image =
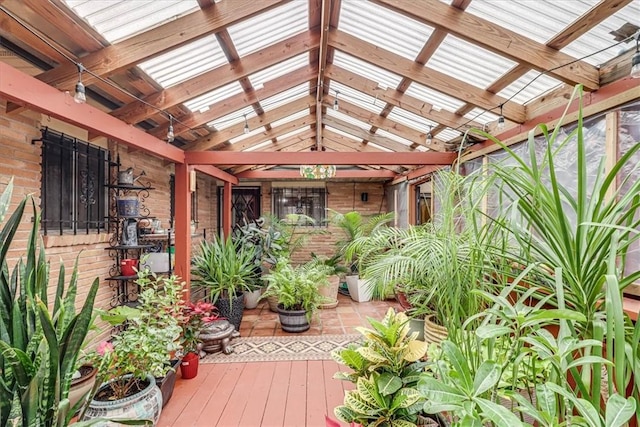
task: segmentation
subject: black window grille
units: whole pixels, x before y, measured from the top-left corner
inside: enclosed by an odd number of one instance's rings
[[[290,214],[302,214],[313,218],[315,222],[314,226],[326,226],[326,205],[327,193],[325,188],[272,188],[273,204],[273,213],[277,218],[284,219]]]
[[[45,127],[42,131],[42,157],[41,194],[42,228],[45,235],[54,231],[60,234],[99,233],[107,230],[107,215],[108,203],[106,187],[110,158],[108,150],[49,129]]]

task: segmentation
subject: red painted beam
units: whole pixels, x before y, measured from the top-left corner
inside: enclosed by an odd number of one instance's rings
[[[225,182],[229,182],[235,185],[237,185],[239,182],[238,178],[216,167],[208,165],[195,165],[193,168],[200,172],[210,176],[221,180]]]
[[[237,178],[256,179],[296,179],[301,180],[303,179],[298,171],[286,170],[279,171],[269,170],[258,170],[254,171],[247,171],[237,174]],[[398,177],[395,172],[388,170],[338,170],[334,178],[338,179],[343,178],[379,178],[392,179]]]
[[[5,63],[0,62],[0,97],[25,107],[42,113],[87,130],[95,134],[102,135],[131,147],[142,150],[151,154],[176,163],[184,163],[184,151],[159,139],[100,110],[88,104],[78,104],[74,102],[72,95],[67,92],[62,92],[16,69]]]
[[[426,166],[416,169],[410,171],[406,174],[406,178],[410,180],[418,178],[434,172],[443,168],[443,166],[437,166],[429,165],[431,166]]]
[[[292,165],[315,164],[350,165],[450,165],[456,157],[456,153],[422,152],[404,152],[400,153],[384,152],[248,152],[207,151],[200,152],[185,152],[185,161],[190,164],[231,165]]]

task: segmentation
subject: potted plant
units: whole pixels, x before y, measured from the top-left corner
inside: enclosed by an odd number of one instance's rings
[[[195,303],[189,302],[184,305],[181,312],[180,319],[182,330],[182,351],[183,355],[181,365],[181,370],[182,378],[187,379],[196,378],[199,364],[199,335],[205,323],[218,319],[217,309],[213,304],[201,301]]]
[[[192,283],[205,289],[218,309],[220,316],[226,318],[239,332],[244,308],[244,299],[243,292],[251,290],[251,285],[257,278],[255,267],[255,249],[240,242],[235,242],[230,238],[215,237],[212,241],[202,241],[199,250],[192,259],[192,272],[193,278]]]
[[[304,332],[310,328],[310,321],[313,314],[318,308],[320,304],[326,301],[319,293],[318,286],[328,283],[328,268],[313,264],[306,264],[293,267],[287,259],[281,259],[270,273],[264,276],[268,284],[262,298],[277,297],[278,301],[278,312],[282,329],[287,332]]]
[[[408,319],[404,313],[390,309],[381,321],[369,319],[372,329],[356,328],[363,336],[362,344],[353,344],[347,348],[332,352],[332,356],[337,362],[350,368],[350,372],[337,372],[333,378],[349,381],[355,384],[357,388],[345,392],[344,404],[335,408],[334,413],[339,420],[349,423],[356,423],[364,426],[375,425],[404,426],[415,425],[422,411],[423,399],[416,389],[419,376],[425,365],[421,360],[426,354],[427,344],[416,339],[416,334],[409,334]]]
[[[310,263],[318,265],[326,269],[329,279],[327,285],[320,285],[318,288],[320,294],[324,297],[327,302],[321,304],[319,308],[326,309],[335,308],[338,304],[338,294],[340,282],[340,275],[345,274],[349,271],[347,268],[339,264],[341,256],[337,253],[330,258],[322,257],[317,256],[315,253],[311,253],[312,259]]]
[[[375,233],[385,225],[392,221],[394,216],[393,212],[365,217],[360,213],[356,211],[348,212],[344,214],[331,210],[330,223],[340,228],[344,233],[344,237],[336,242],[337,252],[342,257],[344,257],[349,266],[351,274],[347,274],[346,279],[350,295],[353,300],[359,302],[364,302],[369,300],[373,295],[374,291],[370,284],[360,277],[358,260],[361,259],[357,246],[352,245],[357,239],[363,240]],[[382,295],[377,294],[374,296],[384,298],[387,292],[383,291]]]

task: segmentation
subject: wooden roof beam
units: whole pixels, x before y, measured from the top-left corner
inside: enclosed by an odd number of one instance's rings
[[[312,107],[315,103],[315,97],[311,95],[296,100],[270,111],[265,112],[261,115],[247,119],[246,124],[252,129],[267,125],[273,122],[287,117],[293,114]],[[209,136],[192,142],[183,147],[185,151],[199,151],[211,149],[215,149],[229,140],[242,135],[244,130],[245,121],[216,132]]]
[[[389,8],[431,26],[444,29],[454,35],[518,62],[540,71],[553,69],[562,65],[571,63],[575,58],[538,42],[479,17],[452,7],[438,0],[425,0],[418,2],[411,0],[372,0],[376,3]],[[582,84],[589,90],[594,90],[599,87],[598,74],[597,68],[583,61],[579,61],[549,72],[551,75],[571,85]]]
[[[294,153],[272,152],[241,152],[219,151],[207,151],[203,152],[185,152],[185,160],[188,164],[235,165],[253,165],[257,164],[278,165],[320,164],[349,165],[367,164],[372,165],[397,165],[401,164],[414,165],[450,165],[456,157],[456,153],[414,152],[395,153],[331,152],[300,152]]]
[[[338,169],[333,179],[353,179],[374,178],[394,179],[397,175],[394,171],[386,170],[382,169],[378,170],[348,170]],[[237,174],[238,178],[245,179],[290,179],[303,180],[304,178],[300,176],[299,171],[285,170],[275,170],[265,171],[251,170]]]
[[[208,35],[212,34],[250,17],[288,2],[289,0],[235,0],[231,2],[222,2],[213,7],[202,9],[171,21],[110,46],[89,54],[82,58],[82,62],[85,68],[102,77],[107,77],[171,50]],[[67,63],[37,76],[39,80],[63,89],[71,90],[77,79],[77,70],[75,65]],[[85,85],[91,85],[96,79],[87,73],[83,78]]]
[[[333,117],[325,117],[324,120],[325,125],[329,126],[352,135],[357,138],[374,143],[380,146],[396,152],[404,152],[415,151],[410,147],[388,138],[372,133],[367,130]]]
[[[307,31],[253,53],[236,62],[224,65],[152,95],[145,97],[144,101],[135,101],[111,112],[114,116],[130,123],[137,123],[155,114],[160,110],[165,110],[176,105],[257,72],[304,52],[318,44],[318,33]]]
[[[329,44],[335,48],[353,56],[438,91],[473,104],[484,109],[491,110],[502,104],[505,104],[503,110],[505,117],[513,121],[520,123],[525,120],[525,114],[524,107],[513,102],[507,103],[505,98],[491,93],[465,82],[456,79],[444,73],[425,67],[419,66],[415,62],[344,32],[337,30],[330,30]]]
[[[219,149],[221,151],[243,151],[253,146],[269,140],[274,139],[280,136],[293,131],[299,128],[315,124],[315,115],[311,114],[310,115],[285,123],[281,125],[244,139],[236,143],[227,145]],[[188,151],[191,152],[202,152],[200,151]]]

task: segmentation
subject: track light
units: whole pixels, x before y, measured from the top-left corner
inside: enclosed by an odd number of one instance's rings
[[[250,133],[250,129],[248,124],[246,114],[244,114],[244,118],[245,122],[243,130],[243,132],[245,135]]]
[[[86,93],[84,84],[82,82],[82,73],[84,70],[83,64],[77,63],[78,73],[78,81],[75,86],[74,101],[79,104],[82,104],[86,102]]]
[[[431,145],[433,141],[433,136],[431,131],[432,129],[432,125],[429,125],[429,131],[426,138],[426,145]]]
[[[497,129],[500,131],[504,130],[505,126],[505,119],[503,115],[503,104],[501,104],[500,107],[500,116],[498,117],[497,124]]]
[[[167,135],[167,142],[171,143],[172,142],[174,141],[175,137],[173,125],[173,119],[172,115],[169,115],[169,121],[170,119]]]
[[[640,46],[639,48],[640,40],[640,32],[639,30],[636,40],[636,52],[632,58],[631,63],[631,69],[630,76],[633,78],[640,78]]]
[[[339,103],[338,99],[339,91],[336,91],[336,93],[333,105],[333,109],[334,111],[338,111],[339,109]]]

